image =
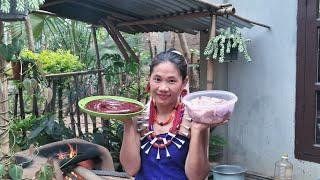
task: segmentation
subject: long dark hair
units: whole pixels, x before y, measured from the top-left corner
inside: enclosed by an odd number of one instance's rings
[[[148,75],[151,75],[155,66],[164,62],[168,61],[172,63],[176,66],[179,71],[183,81],[187,76],[188,71],[187,62],[184,56],[179,52],[173,48],[170,48],[169,50],[162,52],[158,54],[154,57],[150,66],[150,74]]]

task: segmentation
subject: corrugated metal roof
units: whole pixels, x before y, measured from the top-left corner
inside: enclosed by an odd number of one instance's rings
[[[172,31],[179,32],[196,33],[199,31],[210,29],[211,17],[209,16],[193,18],[175,19],[170,19],[156,23],[133,25],[120,25],[121,23],[133,21],[152,19],[156,19],[175,16],[179,16],[184,14],[205,13],[210,14],[215,13],[220,7],[216,6],[200,0],[80,0],[46,0],[45,4],[40,9],[57,14],[59,16],[78,20],[97,25],[101,25],[102,20],[107,18],[112,21],[119,30],[129,33],[152,32]],[[217,28],[225,28],[233,23],[240,28],[245,27],[251,28],[253,25],[249,22],[231,15],[225,15],[217,17]]]

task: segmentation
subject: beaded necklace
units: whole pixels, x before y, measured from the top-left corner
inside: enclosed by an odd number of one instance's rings
[[[160,149],[165,149],[166,151],[166,157],[170,158],[170,154],[167,147],[172,144],[176,145],[179,150],[185,142],[185,141],[180,139],[176,136],[183,118],[184,110],[184,104],[180,103],[177,104],[167,120],[160,124],[157,120],[156,106],[153,100],[151,100],[150,104],[150,108],[148,124],[148,132],[147,132],[139,139],[142,141],[146,138],[149,140],[144,144],[141,147],[142,151],[143,149],[147,155],[151,149],[151,147],[157,148],[158,150],[156,159],[160,159]],[[155,134],[154,129],[154,123],[156,123],[162,126],[171,122],[173,120],[172,126],[169,130],[165,137],[159,137]]]

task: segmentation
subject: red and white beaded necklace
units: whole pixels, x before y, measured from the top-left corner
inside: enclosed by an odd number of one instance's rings
[[[148,138],[148,141],[141,146],[141,149],[144,150],[147,155],[152,147],[157,148],[158,150],[156,159],[160,159],[160,149],[165,149],[166,151],[166,157],[170,157],[170,154],[167,147],[172,144],[176,145],[179,150],[185,142],[185,141],[176,137],[177,133],[178,133],[179,127],[182,121],[184,112],[184,104],[180,103],[177,104],[172,112],[169,116],[168,119],[163,122],[158,122],[156,109],[156,105],[152,99],[150,103],[150,108],[148,124],[148,132],[144,133],[144,135],[139,139],[142,141],[146,138]],[[164,138],[160,137],[159,137],[155,134],[153,125],[156,123],[162,126],[169,124],[172,120],[172,126],[169,130],[169,131]],[[169,139],[166,138],[169,137]]]

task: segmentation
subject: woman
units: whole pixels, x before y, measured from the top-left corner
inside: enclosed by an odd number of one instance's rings
[[[184,104],[181,103],[181,94],[184,94],[187,82],[187,65],[186,60],[177,50],[170,50],[159,54],[154,58],[150,67],[149,82],[149,89],[151,99],[145,118],[139,118],[136,120],[128,120],[124,121],[124,136],[120,154],[120,162],[127,173],[135,177],[135,179],[172,179],[176,180],[181,179],[203,179],[209,174],[208,146],[208,125],[192,122],[188,116],[184,111]],[[218,125],[226,122],[220,122]]]

